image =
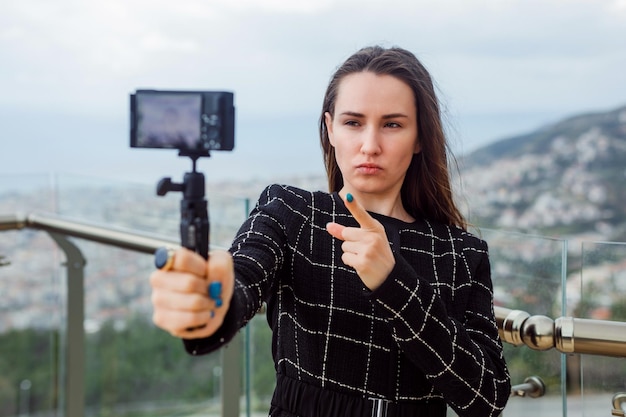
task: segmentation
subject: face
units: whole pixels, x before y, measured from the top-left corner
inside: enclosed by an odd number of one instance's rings
[[[328,113],[324,115],[330,142],[334,148],[336,160],[343,177],[345,191],[374,197],[398,199],[405,175],[414,154],[420,151],[417,135],[417,116],[413,92],[409,86],[398,78],[388,75],[379,75],[369,72],[358,72],[346,76],[340,81],[333,116]]]

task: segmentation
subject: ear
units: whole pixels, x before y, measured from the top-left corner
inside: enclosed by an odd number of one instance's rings
[[[324,113],[326,129],[327,130],[330,144],[334,147],[334,140],[333,123],[332,116],[328,111]]]
[[[413,150],[413,155],[417,155],[418,153],[422,152],[422,145],[420,144],[420,140],[419,136],[415,138],[415,147]]]
[[[419,154],[421,151],[421,145],[419,139],[417,137],[414,149],[414,154]]]

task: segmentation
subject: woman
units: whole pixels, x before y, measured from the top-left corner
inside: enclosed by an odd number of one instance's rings
[[[265,189],[251,215],[242,226],[229,251],[213,251],[208,262],[187,250],[176,251],[172,270],[152,273],[154,323],[185,341],[186,350],[195,355],[217,350],[254,316],[264,300],[268,303],[267,318],[273,332],[272,350],[278,379],[270,411],[271,416],[445,416],[448,405],[460,416],[499,416],[510,394],[510,383],[494,318],[487,244],[466,231],[466,222],[453,201],[447,166],[446,142],[441,123],[438,103],[429,74],[411,53],[399,48],[369,47],[356,52],[334,74],[326,92],[320,122],[320,135],[331,193],[305,191],[293,187],[273,185]],[[207,296],[207,281],[221,283],[222,294]]]

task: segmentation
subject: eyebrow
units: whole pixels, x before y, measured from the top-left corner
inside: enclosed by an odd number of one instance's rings
[[[392,114],[383,115],[382,117],[383,119],[404,118],[408,118],[409,116],[405,114],[401,113],[390,113]],[[340,115],[345,116],[350,116],[354,117],[363,118],[365,117],[365,115],[361,113],[352,111],[346,111],[341,113],[340,114]]]

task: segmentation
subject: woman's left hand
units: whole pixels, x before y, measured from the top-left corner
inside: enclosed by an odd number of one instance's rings
[[[342,241],[342,259],[345,264],[354,268],[365,285],[372,291],[378,288],[384,281],[390,273],[395,265],[395,260],[388,241],[383,225],[369,214],[356,200],[348,201],[344,199],[346,206],[361,227],[348,227],[332,222],[327,224],[326,228],[329,234]]]

